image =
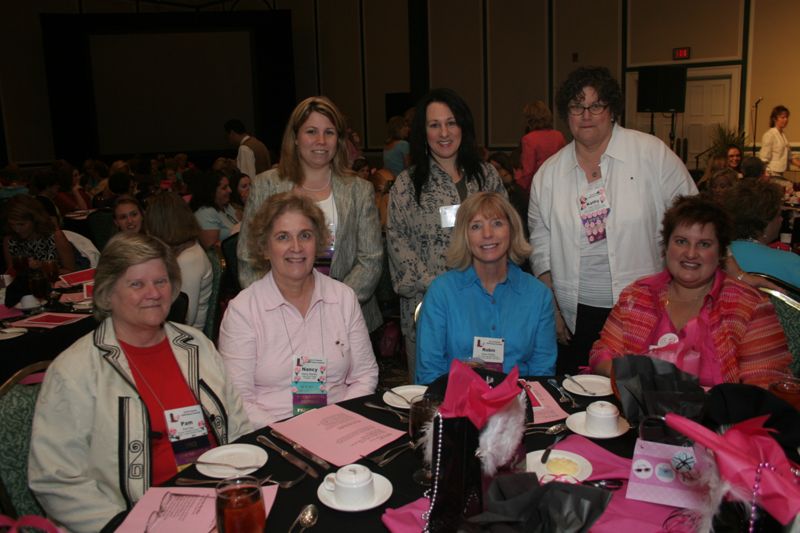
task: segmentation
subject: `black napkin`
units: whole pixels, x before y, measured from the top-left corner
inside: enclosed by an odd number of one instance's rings
[[[721,426],[734,424],[749,419],[767,414],[771,415],[764,425],[777,430],[772,436],[781,446],[789,459],[796,463],[800,463],[800,455],[797,450],[800,445],[800,413],[794,407],[765,389],[752,385],[727,383],[714,386],[709,392],[706,412],[702,422],[705,426],[718,431]]]
[[[643,355],[628,355],[613,359],[613,373],[624,417],[635,426],[648,415],[662,416],[668,413],[674,413],[699,422],[703,415],[706,396],[696,376],[683,372],[673,364],[663,360]],[[673,433],[673,437],[677,437],[677,433]]]
[[[539,485],[536,474],[530,473],[521,473],[498,476],[494,478],[485,496],[485,512],[470,518],[468,522],[479,527],[478,531],[487,531],[498,533],[523,531],[532,533],[557,531],[570,533],[588,531],[591,525],[602,515],[611,499],[611,492],[593,487],[555,482]]]

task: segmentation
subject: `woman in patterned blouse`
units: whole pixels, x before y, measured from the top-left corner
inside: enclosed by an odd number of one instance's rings
[[[421,99],[416,108],[410,136],[412,166],[400,174],[390,192],[389,209],[386,234],[392,283],[401,300],[401,323],[406,342],[406,351],[410,375],[414,373],[416,355],[414,313],[432,280],[446,270],[445,255],[449,245],[458,207],[468,196],[479,191],[495,191],[507,196],[502,182],[494,167],[481,161],[476,141],[472,114],[464,100],[450,89],[435,89]]]

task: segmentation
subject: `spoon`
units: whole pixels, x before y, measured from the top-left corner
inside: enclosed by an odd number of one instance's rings
[[[525,435],[534,434],[556,435],[563,432],[567,430],[567,427],[565,423],[559,423],[554,425],[547,428],[525,428]]]
[[[316,523],[318,519],[318,510],[315,504],[308,504],[303,508],[289,529],[289,532],[293,531],[294,527],[299,524],[301,533],[307,529],[313,527]]]

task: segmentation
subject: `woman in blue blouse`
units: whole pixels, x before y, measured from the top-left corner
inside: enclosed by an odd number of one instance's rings
[[[521,219],[509,202],[502,195],[492,192],[480,192],[469,197],[458,209],[452,241],[447,254],[448,271],[434,280],[425,296],[418,324],[416,382],[426,384],[447,372],[453,359],[481,359],[491,368],[508,372],[517,365],[521,375],[554,375],[557,351],[552,294],[543,283],[521,270],[518,265],[530,254],[530,247],[524,238]]]

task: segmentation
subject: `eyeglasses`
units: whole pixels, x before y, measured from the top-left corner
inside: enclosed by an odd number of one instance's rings
[[[167,490],[162,497],[158,510],[152,511],[145,526],[145,533],[150,533],[155,531],[155,526],[158,521],[166,516],[170,510],[174,511],[176,506],[185,508],[188,507],[194,507],[208,499],[214,499],[214,496],[210,495],[182,494],[177,494]]]
[[[579,104],[568,104],[568,110],[571,115],[578,116],[583,115],[585,110],[587,110],[593,115],[598,115],[602,113],[607,107],[608,109],[608,104],[603,104],[596,102],[588,106],[583,105]]]

